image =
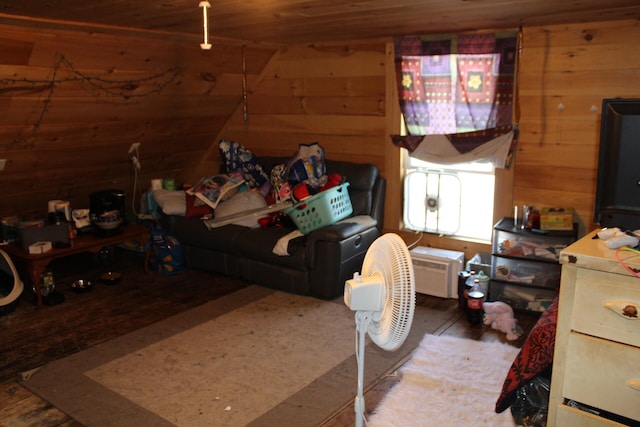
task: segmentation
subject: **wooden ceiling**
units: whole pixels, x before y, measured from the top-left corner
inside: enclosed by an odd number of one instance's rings
[[[443,33],[528,26],[625,19],[640,19],[640,0],[352,0],[210,0],[210,39],[215,42],[217,38],[285,44],[377,38],[405,34]],[[38,26],[80,24],[100,27],[114,31],[133,29],[202,36],[202,13],[197,0],[4,0],[0,4],[0,23],[16,20],[27,21]]]

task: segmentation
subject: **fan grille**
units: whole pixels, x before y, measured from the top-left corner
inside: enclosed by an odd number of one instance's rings
[[[385,350],[395,350],[404,342],[412,324],[415,304],[415,288],[413,267],[408,249],[405,243],[397,234],[387,233],[376,240],[368,250],[364,260],[362,274],[366,276],[377,274],[382,278],[384,286],[384,304],[381,310],[373,314],[368,333],[373,342]]]

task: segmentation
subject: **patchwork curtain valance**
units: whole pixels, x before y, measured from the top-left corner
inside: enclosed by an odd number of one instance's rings
[[[400,106],[403,114],[408,136],[394,135],[391,141],[396,145],[408,149],[413,157],[436,163],[458,163],[472,161],[492,162],[496,167],[508,167],[510,154],[517,137],[517,108],[516,85],[517,62],[520,36],[516,30],[512,32],[439,36],[408,36],[395,38],[395,60]],[[514,106],[516,110],[514,123]]]

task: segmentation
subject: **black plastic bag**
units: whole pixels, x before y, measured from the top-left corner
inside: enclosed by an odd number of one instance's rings
[[[545,427],[546,425],[549,400],[550,380],[543,376],[537,376],[517,390],[515,399],[511,407],[512,415],[517,424],[526,427]]]

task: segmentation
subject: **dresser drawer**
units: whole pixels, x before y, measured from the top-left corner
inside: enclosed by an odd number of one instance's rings
[[[612,427],[624,426],[626,425],[610,420],[573,408],[563,405],[561,405],[558,410],[555,422],[555,425],[559,427],[566,426],[593,427],[605,427],[603,426]]]
[[[622,315],[622,306],[629,304],[640,310],[640,280],[632,277],[581,268],[577,271],[575,290],[574,313],[571,325],[572,330],[607,339],[640,347],[640,318],[626,317]]]
[[[635,381],[640,382],[640,350],[634,347],[570,332],[566,354],[567,362],[562,396],[569,399],[619,415],[640,421],[640,389],[635,389],[629,386],[629,382]]]

